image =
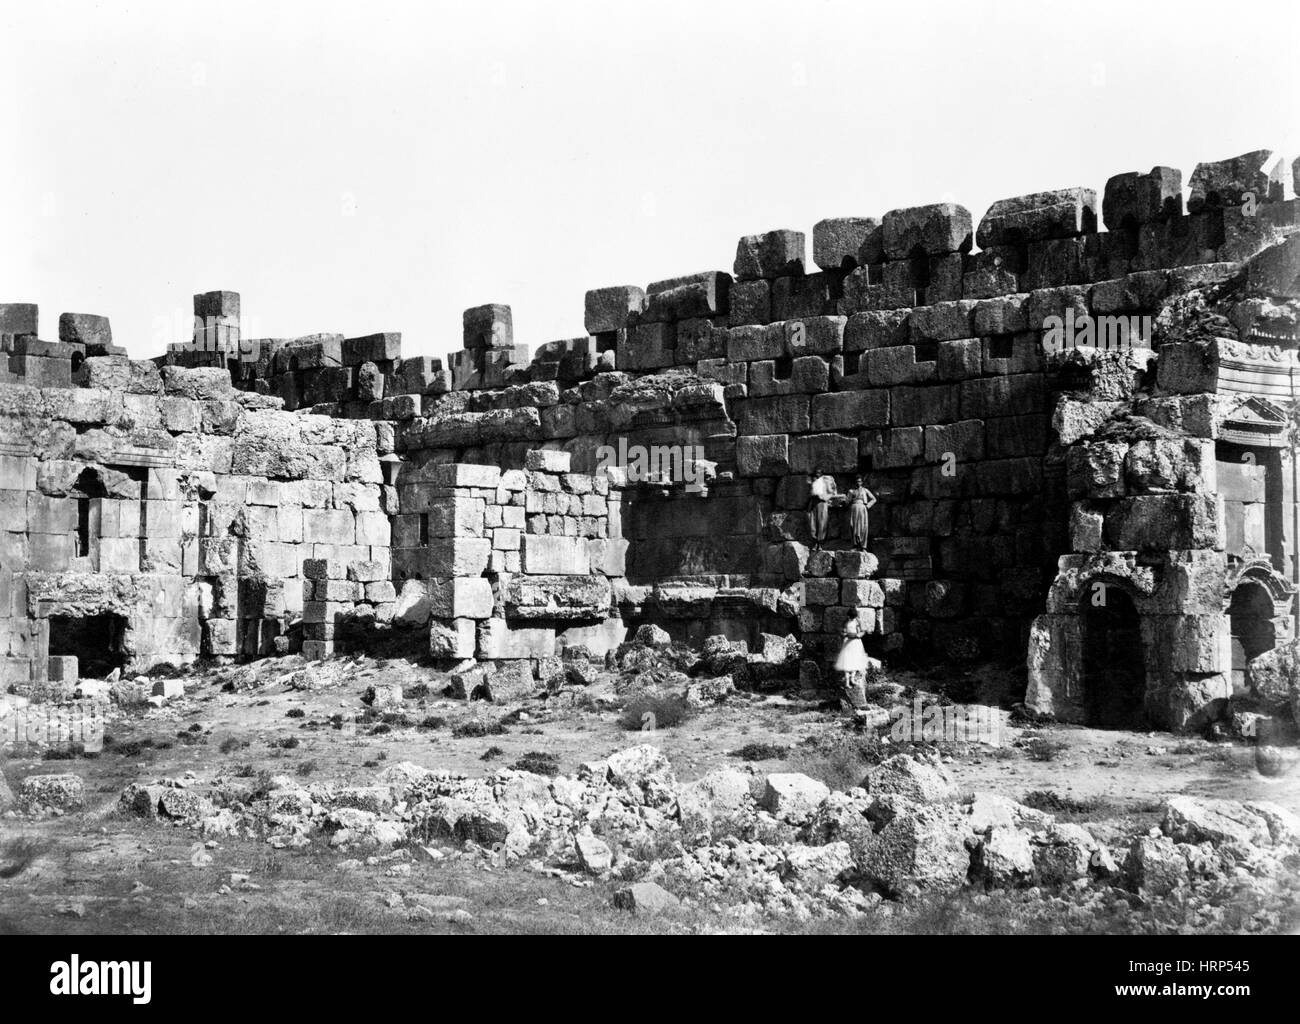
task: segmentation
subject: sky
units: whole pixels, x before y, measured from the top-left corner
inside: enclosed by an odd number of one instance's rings
[[[142,359],[189,335],[193,293],[221,289],[241,292],[245,335],[265,337],[402,331],[404,355],[445,355],[461,346],[461,311],[491,301],[512,305],[516,341],[530,345],[582,335],[585,290],[731,267],[739,236],[782,227],[805,231],[826,216],[880,215],[891,208],[955,200],[979,216],[996,199],[1079,184],[1101,190],[1110,175],[1164,164],[1182,169],[1261,148],[1300,157],[1300,95],[1294,61],[1300,6],[1292,0],[1261,2],[925,2],[574,2],[424,3],[246,2],[0,3],[0,141],[0,302],[39,302],[42,337],[54,341],[61,311],[109,315],[116,342]]]

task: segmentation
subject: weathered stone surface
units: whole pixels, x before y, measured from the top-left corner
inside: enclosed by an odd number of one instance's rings
[[[997,201],[991,205],[979,224],[975,240],[981,249],[1003,245],[1014,245],[1047,239],[1068,238],[1095,231],[1097,216],[1097,198],[1094,190],[1085,188],[1071,188],[1047,192],[1041,192]]]
[[[670,806],[676,798],[676,777],[668,760],[659,749],[649,745],[642,745],[621,751],[611,756],[606,762],[610,784],[626,792],[636,804],[654,808]]]
[[[1109,231],[1118,232],[1130,226],[1134,229],[1146,223],[1178,215],[1182,208],[1182,174],[1178,169],[1157,166],[1147,173],[1129,172],[1112,176],[1105,186],[1102,211],[1104,224]]]
[[[639,914],[652,915],[672,910],[680,905],[680,900],[654,882],[639,882],[616,891],[613,898],[615,907]]]
[[[1290,714],[1296,723],[1300,725],[1300,641],[1291,641],[1282,644],[1253,658],[1249,664],[1249,675],[1252,693],[1264,706],[1275,714]]]
[[[514,575],[503,589],[503,598],[508,618],[524,620],[604,620],[610,612],[611,588],[608,579],[602,576]]]
[[[999,887],[1011,887],[1027,883],[1034,875],[1034,860],[1028,834],[1012,827],[992,826],[979,846],[975,863],[978,874],[987,884]]]
[[[1155,838],[1144,836],[1133,839],[1122,867],[1126,881],[1133,889],[1157,896],[1167,895],[1186,883],[1188,875],[1188,863],[1172,840],[1164,836]]]
[[[783,276],[803,273],[806,247],[805,235],[801,232],[785,229],[781,229],[742,237],[738,243],[734,267],[735,280],[771,279]]]
[[[971,854],[966,843],[971,834],[963,811],[955,805],[913,805],[904,800],[892,801],[888,798],[874,804],[869,815],[884,826],[855,845],[855,858],[863,874],[890,893],[899,893],[911,885],[923,890],[950,891],[965,884],[971,865]]]
[[[1235,843],[1245,846],[1270,845],[1272,838],[1267,822],[1236,801],[1204,799],[1188,797],[1172,797],[1166,800],[1162,831],[1176,842],[1193,843],[1209,842],[1214,844]]]
[[[1282,199],[1283,193],[1281,181],[1270,177],[1269,168],[1276,158],[1267,150],[1258,150],[1220,161],[1198,163],[1189,180],[1190,192],[1187,205],[1190,213],[1216,208],[1241,208],[1247,192],[1259,203]]]
[[[701,317],[713,317],[727,313],[731,276],[720,272],[705,272],[654,282],[648,286],[647,306],[641,320],[648,322],[671,321]]]
[[[795,825],[803,824],[809,820],[818,806],[829,794],[829,789],[824,783],[799,773],[777,773],[766,776],[760,803],[764,809],[780,820]]]
[[[813,231],[814,263],[824,271],[848,270],[858,266],[880,263],[883,259],[883,232],[880,220],[872,217],[846,217],[824,219],[815,225]]]
[[[715,828],[726,831],[742,830],[754,820],[757,807],[750,791],[750,776],[737,770],[724,768],[714,770],[697,780],[682,786],[678,799],[680,821],[684,829],[706,832]]]
[[[972,221],[970,212],[963,207],[952,203],[941,203],[924,206],[891,210],[883,218],[883,247],[885,258],[892,260],[909,259],[917,250],[929,256],[970,251],[972,240]]]
[[[586,330],[592,335],[625,329],[646,307],[646,292],[638,286],[624,285],[593,289],[586,292],[584,321]]]
[[[513,345],[513,324],[511,307],[503,304],[488,304],[464,310],[463,316],[463,345],[466,350],[478,351],[510,349]]]
[[[103,349],[112,345],[112,333],[108,318],[100,315],[75,313],[61,313],[59,321],[59,340],[64,343],[85,345],[89,354],[92,349],[97,350],[95,354],[102,354]]]
[[[883,761],[869,771],[861,784],[872,796],[895,796],[922,803],[931,803],[950,799],[957,794],[955,786],[950,776],[941,766],[924,763],[909,755],[896,755]]]
[[[19,786],[18,802],[27,811],[51,810],[66,812],[81,810],[85,804],[85,785],[80,776],[70,773],[63,774],[33,775],[24,778]]]

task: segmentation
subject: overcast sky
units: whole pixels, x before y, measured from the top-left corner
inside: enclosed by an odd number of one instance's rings
[[[952,199],[979,216],[994,199],[1077,184],[1101,189],[1110,174],[1165,164],[1181,168],[1263,147],[1300,156],[1300,95],[1294,62],[1300,7],[1294,0],[1231,3],[868,2],[595,2],[430,4],[298,2],[0,4],[0,141],[0,301],[39,302],[42,338],[55,339],[60,311],[110,315],[116,341],[143,358],[186,336],[193,293],[222,288],[241,292],[244,317],[257,336],[402,331],[406,355],[440,355],[460,347],[461,310],[490,301],[513,306],[516,340],[530,344],[582,334],[585,289],[731,267],[738,236],[782,226],[806,231],[824,216],[878,215],[890,208]]]

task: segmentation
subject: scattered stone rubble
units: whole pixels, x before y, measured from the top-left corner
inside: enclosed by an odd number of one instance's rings
[[[402,763],[385,768],[366,786],[311,785],[283,776],[257,782],[220,776],[208,783],[168,780],[130,785],[120,796],[120,812],[192,828],[205,838],[235,835],[263,838],[274,847],[297,848],[320,842],[344,854],[450,844],[550,871],[636,883],[617,895],[617,904],[652,913],[681,902],[736,914],[811,917],[868,914],[893,901],[929,894],[1001,889],[1094,890],[1156,899],[1177,892],[1204,895],[1242,888],[1264,891],[1291,876],[1300,862],[1300,818],[1272,803],[1173,797],[1166,802],[1160,826],[1132,835],[1096,835],[992,793],[959,794],[941,764],[900,753],[869,769],[860,787],[841,793],[803,775],[722,768],[689,783],[680,783],[665,755],[646,744],[580,766],[575,776],[545,777],[503,768],[479,780]],[[41,790],[60,789],[59,776]]]

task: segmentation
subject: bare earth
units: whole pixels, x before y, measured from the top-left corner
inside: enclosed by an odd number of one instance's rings
[[[171,778],[203,783],[219,774],[293,776],[302,783],[371,784],[381,766],[404,761],[479,777],[537,751],[555,755],[561,775],[638,743],[652,743],[664,752],[683,783],[719,767],[807,773],[840,790],[856,785],[863,766],[846,753],[864,742],[842,714],[785,697],[738,694],[672,728],[630,733],[620,724],[611,694],[563,694],[504,707],[441,697],[445,677],[405,661],[336,661],[307,668],[296,656],[244,668],[213,669],[186,678],[187,695],[162,707],[116,712],[102,753],[65,760],[12,757],[2,767],[13,791],[30,774],[76,772],[86,781],[86,811],[36,819],[9,812],[0,822],[0,902],[0,933],[414,932],[909,931],[1294,931],[1300,919],[1295,883],[1280,894],[1208,912],[1134,897],[1083,906],[1068,893],[963,891],[955,896],[883,902],[869,915],[807,922],[739,915],[730,906],[690,904],[652,917],[615,909],[611,895],[623,883],[517,861],[449,841],[436,847],[402,846],[390,851],[340,851],[316,844],[300,849],[275,849],[259,838],[204,839],[190,829],[159,821],[145,822],[117,813],[118,796],[128,784]],[[1062,798],[1058,817],[1084,825],[1102,840],[1159,822],[1162,800],[1173,795],[1271,801],[1300,814],[1300,771],[1269,779],[1256,773],[1252,747],[1155,733],[1123,733],[1054,725],[1011,728],[1006,746],[944,745],[945,765],[962,791],[988,791],[1020,801],[1036,791]],[[406,725],[373,716],[352,729],[333,727],[331,716],[364,713],[361,697],[368,685],[428,685],[430,696],[405,700]],[[505,733],[455,738],[452,727],[471,719],[492,723],[509,716]],[[735,753],[748,744],[774,745],[779,756],[748,762]]]

